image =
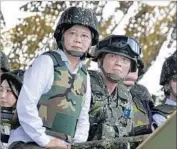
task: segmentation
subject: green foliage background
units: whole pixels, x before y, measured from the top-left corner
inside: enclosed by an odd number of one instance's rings
[[[19,23],[14,27],[5,32],[1,32],[1,41],[0,48],[3,50],[5,46],[11,48],[10,52],[8,56],[12,69],[25,68],[29,65],[36,56],[42,52],[56,48],[56,44],[53,37],[54,27],[58,21],[61,13],[69,6],[81,6],[89,8],[92,8],[95,12],[99,20],[100,38],[101,39],[113,33],[116,28],[121,22],[128,13],[129,9],[136,3],[138,4],[136,9],[137,11],[136,15],[130,18],[128,25],[125,24],[125,34],[129,35],[134,37],[141,43],[143,52],[143,56],[147,69],[151,66],[151,62],[155,60],[163,43],[165,42],[170,29],[176,28],[176,13],[173,11],[176,10],[176,2],[171,2],[166,6],[150,6],[141,2],[127,1],[117,1],[117,5],[114,13],[109,15],[109,17],[105,19],[103,15],[104,9],[109,2],[107,1],[66,1],[33,1],[28,3],[21,7],[21,11],[31,12],[35,15],[23,19],[19,18]],[[120,13],[120,10],[123,14],[123,16],[118,23],[115,14]],[[1,30],[5,25],[4,18],[1,12]],[[175,41],[172,37],[171,42]],[[93,53],[93,50],[90,52]]]

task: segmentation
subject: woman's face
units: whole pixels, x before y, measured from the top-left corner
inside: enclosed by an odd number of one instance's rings
[[[5,80],[1,83],[0,90],[0,107],[11,107],[16,103],[16,99],[13,93],[12,92],[12,91],[7,81]]]
[[[177,75],[176,77],[170,80],[170,85],[175,95],[177,95]]]
[[[89,48],[91,44],[92,38],[90,29],[86,27],[78,25],[75,25],[69,29],[65,31],[64,36],[64,45],[66,50],[74,50],[82,52],[86,52]]]

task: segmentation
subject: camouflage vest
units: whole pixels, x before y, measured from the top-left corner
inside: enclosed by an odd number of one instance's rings
[[[135,84],[131,89],[130,91],[131,93],[134,105],[133,107],[134,115],[134,127],[141,126],[145,126],[150,124],[152,120],[152,115],[149,113],[151,112],[150,109],[149,104],[151,100],[152,100],[150,95],[148,91],[144,86],[137,84]]]
[[[112,138],[124,136],[128,136],[128,135],[132,128],[132,99],[130,93],[129,93],[127,88],[122,84],[118,84],[118,86],[115,91],[114,95],[109,95],[106,86],[103,82],[103,80],[100,73],[95,71],[89,71],[89,72],[91,79],[92,96],[90,112],[89,111],[90,117],[90,125],[89,140],[97,140],[109,138],[110,139]]]
[[[131,131],[130,136],[142,135],[152,133],[152,130],[156,128],[156,125],[155,125],[153,120],[151,107],[153,107],[153,102],[150,94],[147,89],[143,86],[138,84],[135,84],[130,90],[132,96],[133,102],[133,111],[134,115],[133,126],[132,133]]]
[[[79,117],[82,107],[83,103],[84,103],[86,98],[87,78],[87,72],[84,66],[78,70],[77,74],[71,74],[65,64],[62,60],[60,55],[54,51],[51,51],[44,54],[50,55],[54,63],[54,80],[53,84],[51,88],[46,94],[42,95],[41,99],[39,101],[39,114],[43,121],[43,125],[47,128],[46,133],[49,135],[65,139],[69,142],[71,142],[75,132],[77,121]]]

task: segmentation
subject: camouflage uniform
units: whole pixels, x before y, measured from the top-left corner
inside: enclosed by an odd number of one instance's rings
[[[147,103],[151,100],[150,94],[146,88],[140,85],[135,84],[130,90],[120,83],[119,82],[114,95],[109,95],[102,79],[101,78],[101,74],[94,72],[89,71],[91,76],[92,86],[92,103],[90,113],[91,114],[90,119],[91,123],[90,136],[90,140],[106,138],[111,138],[124,136],[144,134],[152,132],[151,129],[152,116]],[[137,68],[142,70],[139,73],[141,76],[144,72],[144,65],[143,61],[140,57],[141,49],[138,43],[133,39],[129,37],[125,36],[112,35],[108,37],[101,41],[95,51],[95,58],[96,62],[100,57],[104,58],[104,53],[112,53],[121,55],[126,57],[131,60],[131,65],[130,72],[135,72]],[[124,115],[124,111],[127,107],[128,106],[131,111],[131,115],[128,119]],[[107,112],[110,127],[101,128],[104,123],[109,123],[104,119]],[[110,108],[104,109],[104,112],[100,112],[103,106],[104,105],[108,106],[109,104],[114,106]],[[103,61],[104,60],[100,59],[101,62],[100,67],[106,77],[104,70],[102,66]],[[103,113],[103,117],[100,121],[100,113]],[[102,103],[99,107],[98,101]],[[126,124],[121,123],[123,119]],[[116,104],[116,101],[119,101],[118,104]],[[121,120],[120,117],[125,117]],[[130,39],[131,43],[128,43]],[[110,119],[111,116],[111,121]]]
[[[104,83],[100,73],[95,71],[89,71],[89,73],[91,77],[92,99],[90,113],[90,129],[89,140],[95,140],[110,138],[120,137],[124,136],[128,136],[130,131],[131,131],[133,123],[132,122],[132,100],[130,92],[128,90],[122,83],[118,84],[118,85],[113,95],[109,95],[105,84]],[[127,110],[128,114],[126,112]]]
[[[153,127],[152,125],[154,124],[152,116],[152,109],[154,105],[152,98],[149,92],[145,86],[138,84],[136,84],[131,87],[130,92],[132,96],[133,102],[133,111],[134,115],[133,126],[132,132],[129,134],[133,136],[137,135],[148,134],[152,132],[153,131]]]
[[[140,56],[138,59],[138,78],[134,85],[130,88],[130,90],[132,97],[134,105],[133,112],[134,110],[134,123],[133,128],[131,134],[132,136],[144,134],[148,134],[152,132],[154,128],[153,129],[154,122],[152,116],[152,109],[154,106],[154,102],[148,90],[145,86],[138,84],[137,83],[137,82],[143,75],[145,71],[145,65],[143,60]]]

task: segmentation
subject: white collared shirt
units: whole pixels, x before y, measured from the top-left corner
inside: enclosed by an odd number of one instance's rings
[[[35,60],[32,66],[25,72],[24,76],[23,85],[18,99],[17,106],[17,110],[19,119],[21,126],[16,129],[11,131],[11,133],[9,141],[9,145],[14,142],[18,141],[29,142],[33,142],[35,141],[38,145],[43,147],[49,143],[49,142],[53,137],[46,135],[45,131],[45,127],[43,127],[43,123],[41,118],[39,117],[38,112],[37,105],[39,100],[42,95],[48,92],[51,88],[53,83],[54,77],[54,66],[53,61],[50,56],[46,55],[42,55],[35,59]],[[90,106],[91,96],[90,77],[88,73],[87,74],[87,89],[86,96],[87,98],[84,105],[83,106],[76,128],[75,137],[74,135],[73,142],[76,143],[83,142],[87,141],[89,129],[89,117],[88,113]],[[82,66],[82,62],[79,63],[74,71],[71,71],[71,64],[65,54],[60,50],[56,50],[57,53],[60,54],[62,59],[65,63],[68,69],[72,74],[77,73],[78,69]]]
[[[158,127],[164,123],[166,119],[165,117],[159,114],[155,114],[154,113],[153,118],[158,126]],[[176,106],[177,104],[176,102],[170,99],[167,99],[165,103],[165,104],[172,105]]]

